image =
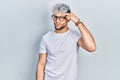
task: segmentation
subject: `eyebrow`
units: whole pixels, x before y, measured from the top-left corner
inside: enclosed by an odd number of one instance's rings
[[[59,16],[53,15],[51,16],[60,17],[66,17],[68,15],[63,16]]]

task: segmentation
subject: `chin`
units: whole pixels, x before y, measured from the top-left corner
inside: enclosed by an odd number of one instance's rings
[[[62,27],[60,26],[55,26],[55,29],[58,30]]]
[[[61,28],[57,28],[55,27],[56,30],[61,30]]]

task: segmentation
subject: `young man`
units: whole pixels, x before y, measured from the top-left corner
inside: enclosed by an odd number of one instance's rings
[[[43,36],[41,40],[40,47],[38,64],[37,65],[36,76],[36,80],[77,80],[77,57],[78,47],[80,46],[86,50],[90,52],[95,51],[96,49],[96,45],[92,35],[90,32],[80,20],[74,13],[72,13],[68,5],[67,5],[63,3],[58,3],[60,4],[56,4],[53,8],[53,13],[52,17],[54,24],[55,29],[54,31],[50,31]],[[79,30],[79,32],[76,31],[71,29],[68,26],[68,22],[71,21],[72,21]]]

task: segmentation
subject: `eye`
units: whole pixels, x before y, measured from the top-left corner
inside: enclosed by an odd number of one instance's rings
[[[54,18],[58,18],[59,17],[54,15]]]
[[[68,17],[66,16],[68,15],[64,16],[64,18]]]
[[[52,15],[52,18],[60,18],[58,16]]]

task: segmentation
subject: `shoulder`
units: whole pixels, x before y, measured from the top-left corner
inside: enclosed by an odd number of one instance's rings
[[[72,37],[72,41],[74,39],[76,43],[81,37],[81,34],[79,30],[76,30],[70,29],[70,33]]]
[[[74,35],[81,35],[79,31],[78,30],[70,29],[70,33],[72,33]]]
[[[44,39],[50,38],[52,36],[53,32],[54,31],[49,31],[45,33],[42,37]]]

